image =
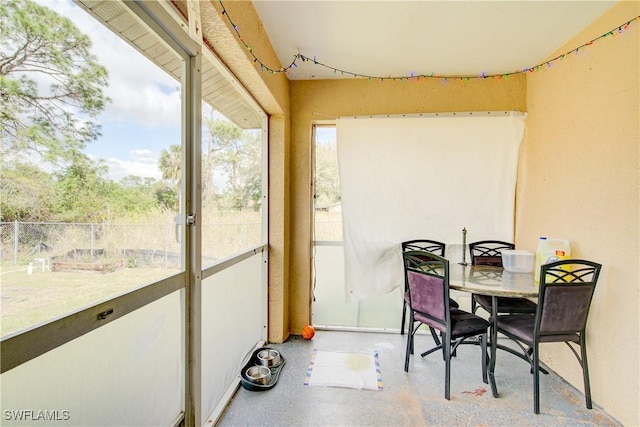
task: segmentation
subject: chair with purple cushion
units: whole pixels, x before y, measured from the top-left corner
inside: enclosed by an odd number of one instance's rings
[[[517,343],[530,363],[533,371],[533,388],[534,412],[538,415],[540,411],[539,380],[540,363],[539,358],[539,343],[562,342],[567,344],[582,366],[586,407],[592,409],[586,347],[585,330],[590,306],[602,264],[584,260],[562,260],[541,266],[537,311],[535,315],[517,314],[498,316],[496,323],[498,331]],[[575,346],[581,351],[579,355]]]
[[[405,372],[409,370],[410,355],[413,353],[414,335],[421,325],[425,325],[432,331],[432,335],[439,331],[443,341],[421,355],[423,357],[438,350],[442,349],[445,362],[445,399],[450,400],[450,383],[451,359],[457,347],[468,338],[476,338],[481,346],[481,356],[482,377],[484,382],[488,384],[487,373],[487,331],[489,327],[489,322],[480,317],[456,308],[451,307],[449,295],[449,261],[435,254],[425,251],[405,251],[403,255],[408,282],[409,304],[409,327],[405,357]]]
[[[502,267],[502,256],[501,252],[504,250],[516,249],[513,243],[496,240],[484,240],[474,242],[469,244],[469,250],[472,265],[482,265]],[[497,297],[498,304],[497,313],[504,313],[513,314],[520,313],[533,314],[536,310],[536,304],[528,299],[524,298],[504,297]],[[491,313],[492,307],[492,297],[487,295],[472,294],[471,301],[471,312],[475,313],[478,307],[482,307],[486,311]]]
[[[437,254],[442,257],[444,257],[445,253],[446,244],[438,241],[425,239],[417,239],[408,241],[402,242],[401,246],[402,252],[409,251],[425,251]],[[408,302],[408,285],[406,275],[404,279],[405,283],[403,295],[403,303],[400,333],[404,334],[406,319],[406,314]],[[458,303],[451,299],[451,305],[456,308],[458,308]]]

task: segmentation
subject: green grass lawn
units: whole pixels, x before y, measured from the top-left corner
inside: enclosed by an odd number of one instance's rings
[[[33,274],[29,275],[24,267],[3,267],[0,273],[0,312],[1,316],[0,335],[4,336],[67,314],[104,300],[162,279],[178,272],[172,269],[135,268],[123,268],[114,272],[104,274],[97,272],[49,272],[34,268]]]

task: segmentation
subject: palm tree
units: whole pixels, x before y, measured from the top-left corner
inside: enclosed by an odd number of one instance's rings
[[[181,181],[182,177],[181,174],[182,170],[181,165],[181,145],[171,145],[168,150],[164,148],[161,153],[158,165],[162,174],[162,178],[167,181],[167,185],[173,188],[178,196],[176,210],[179,210],[181,205]]]
[[[169,181],[169,183],[175,185],[179,191],[181,180],[181,145],[171,145],[168,150],[164,149],[162,150],[159,161],[159,168],[162,173],[162,178]]]

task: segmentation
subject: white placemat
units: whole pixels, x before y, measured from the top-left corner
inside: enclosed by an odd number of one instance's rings
[[[304,384],[310,386],[330,386],[362,389],[383,390],[379,360],[377,350],[365,352],[345,352],[325,351],[316,349],[313,353],[307,370]]]

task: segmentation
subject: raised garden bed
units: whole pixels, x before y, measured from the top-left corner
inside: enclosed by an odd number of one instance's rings
[[[75,249],[62,256],[51,257],[51,269],[53,272],[70,271],[93,271],[103,273],[108,273],[116,271],[124,267],[124,260],[120,258],[113,259],[107,257],[103,249],[97,249],[93,250],[85,249]]]

